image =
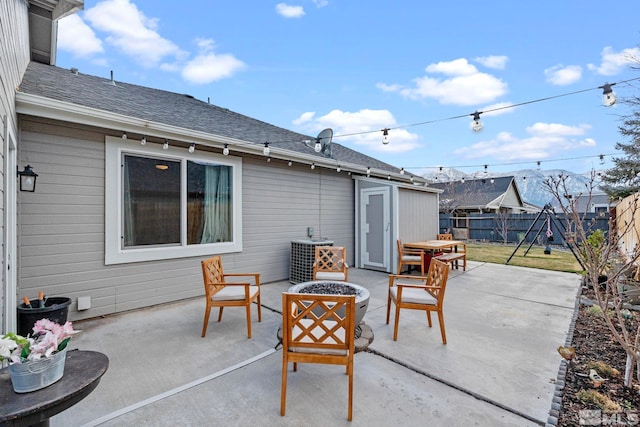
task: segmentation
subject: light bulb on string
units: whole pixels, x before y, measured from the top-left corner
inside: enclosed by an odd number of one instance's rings
[[[140,142],[140,143],[142,146],[146,145],[147,142],[146,137],[147,136],[143,136]]]
[[[599,88],[603,89],[603,104],[608,107],[613,106],[616,102],[616,96],[613,90],[612,91],[612,86],[616,84],[617,83],[608,84],[610,83],[605,83],[604,85],[599,87]]]
[[[229,150],[227,142],[226,144],[225,142],[222,153],[226,156],[229,155]]]
[[[482,130],[483,129],[483,125],[480,119],[480,114],[482,114],[482,112],[475,111],[475,112],[470,115],[474,117],[473,118],[471,123],[471,127],[474,132],[478,132]]]
[[[312,170],[315,169],[315,163],[312,163],[310,167]]]
[[[193,144],[190,144],[189,149],[188,148],[189,153],[194,153],[195,149],[195,143],[191,143]]]
[[[268,156],[270,154],[269,143],[265,141],[263,151],[263,155]]]
[[[341,172],[341,168],[339,164],[338,163],[336,170],[339,174]]]
[[[163,150],[168,150],[169,146],[169,143],[167,139],[165,139],[163,146]]]
[[[405,170],[403,166],[400,170],[400,175],[404,175],[405,174]]]
[[[388,134],[389,128],[385,128],[381,131],[383,132],[383,136],[382,143],[385,145],[389,144],[389,139]]]
[[[122,133],[122,138],[123,140],[127,140],[127,134],[124,130]]]
[[[604,158],[604,155],[601,154],[600,156],[599,154],[600,164],[603,165],[605,164]]]
[[[371,172],[370,167],[367,167],[366,173],[368,177],[369,176]]]
[[[320,141],[320,138],[317,138],[314,146],[314,150],[317,154],[318,153],[322,150],[322,145]]]

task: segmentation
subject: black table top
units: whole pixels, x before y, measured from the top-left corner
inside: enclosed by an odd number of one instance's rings
[[[13,389],[9,375],[8,368],[0,369],[0,426],[19,426],[30,425],[47,422],[50,417],[72,406],[84,398],[96,388],[103,374],[107,371],[109,363],[108,357],[101,353],[93,351],[69,350],[66,359],[63,377],[55,383],[36,391],[24,393],[16,393]]]

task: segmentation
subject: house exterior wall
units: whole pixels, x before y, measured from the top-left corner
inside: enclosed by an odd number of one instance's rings
[[[399,239],[405,242],[427,240],[436,238],[439,231],[439,206],[437,194],[418,191],[403,188],[399,188],[398,195],[398,213]]]
[[[104,191],[105,169],[105,133],[101,129],[30,117],[21,117],[20,162],[29,162],[39,174],[37,191],[21,198],[18,208],[20,237],[19,250],[18,292],[22,295],[36,295],[40,289],[50,296],[57,295],[71,297],[70,320],[94,317],[197,296],[204,295],[199,257],[110,265],[105,265],[105,196]],[[292,240],[306,239],[306,227],[314,227],[317,237],[326,237],[348,248],[348,262],[352,263],[354,239],[354,185],[350,176],[324,169],[298,165],[287,166],[286,162],[274,160],[270,162],[259,156],[243,158],[243,252],[222,255],[226,272],[259,272],[263,283],[287,279],[289,275],[290,246]],[[78,296],[90,296],[92,309],[77,312],[76,301]]]
[[[521,211],[519,208],[523,206],[522,203],[518,197],[513,185],[510,185],[507,191],[504,196],[501,206],[509,208],[515,213],[517,213]]]
[[[5,192],[6,180],[15,178],[13,173],[6,175],[6,155],[9,150],[9,145],[15,143],[14,137],[17,132],[17,120],[15,112],[15,89],[19,84],[29,61],[28,3],[22,0],[5,0],[0,3],[0,28],[3,32],[0,36],[0,178],[0,250],[0,262],[2,266],[0,277],[0,332],[12,329],[14,325],[10,324],[10,320],[7,316],[7,306],[13,306],[14,291],[12,283],[7,282],[6,277],[7,268],[5,261],[7,257],[5,245],[7,232],[13,233],[13,230],[6,230],[6,219],[7,200]],[[10,300],[6,300],[8,294],[11,294]]]

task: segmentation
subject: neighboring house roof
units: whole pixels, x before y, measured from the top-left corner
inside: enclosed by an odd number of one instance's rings
[[[17,112],[100,126],[99,120],[104,120],[108,128],[151,136],[173,138],[181,141],[219,147],[228,142],[231,151],[261,154],[265,141],[270,143],[271,157],[295,160],[335,167],[339,164],[346,170],[350,165],[360,167],[359,171],[363,172],[369,167],[373,175],[388,176],[403,181],[410,181],[410,175],[400,175],[400,169],[334,142],[331,145],[331,158],[314,151],[313,146],[316,137],[298,133],[198,100],[191,96],[121,82],[85,74],[53,66],[30,62],[16,96]],[[303,140],[312,140],[309,147]],[[185,139],[185,135],[192,136],[191,140]],[[420,181],[425,181],[419,177],[414,177]]]
[[[606,208],[608,209],[616,206],[617,202],[611,201],[606,193],[599,191],[593,191],[592,193],[580,194],[574,194],[570,197],[575,200],[575,205],[578,212],[582,213],[591,212],[595,212],[597,208]],[[550,204],[556,211],[560,208],[558,200],[554,198]],[[563,204],[568,205],[569,201],[565,200]]]
[[[429,186],[444,190],[440,197],[442,203],[459,210],[476,210],[489,209],[494,210],[502,208],[519,209],[523,209],[524,205],[515,181],[514,176],[507,176],[503,177],[499,177],[476,179],[467,179],[463,181],[448,182],[442,183],[431,183]]]

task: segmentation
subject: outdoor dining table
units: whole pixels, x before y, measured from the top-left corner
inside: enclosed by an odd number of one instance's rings
[[[459,245],[465,246],[464,241],[452,240],[428,240],[416,242],[404,243],[404,247],[426,251],[428,256],[425,256],[424,267],[425,271],[427,271],[431,260],[437,254],[435,253],[447,249],[452,249],[453,253],[457,253]],[[444,254],[443,257],[452,258],[448,261],[455,262],[456,269],[458,265],[457,259],[462,257],[451,254]],[[466,268],[466,259],[464,265]],[[439,259],[444,260],[441,256]]]
[[[465,243],[463,241],[453,240],[427,240],[425,241],[414,242],[408,243],[404,243],[404,246],[408,248],[420,249],[429,252],[433,256],[434,253],[439,250],[453,248],[454,252],[458,252],[458,245],[462,245]]]

